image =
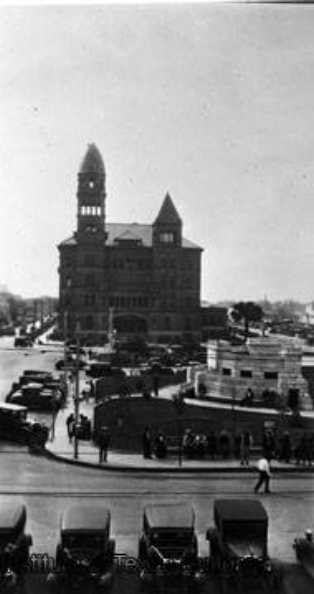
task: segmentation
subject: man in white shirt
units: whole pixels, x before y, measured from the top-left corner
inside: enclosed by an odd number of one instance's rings
[[[258,480],[255,486],[254,491],[257,494],[260,488],[264,483],[265,489],[265,493],[270,493],[269,485],[271,473],[270,472],[270,468],[268,460],[266,458],[262,458],[257,462],[257,467],[259,475]]]

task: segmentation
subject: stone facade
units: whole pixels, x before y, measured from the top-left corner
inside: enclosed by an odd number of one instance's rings
[[[112,331],[118,337],[141,337],[151,341],[167,342],[179,340],[185,332],[199,339],[201,322],[200,293],[202,248],[182,236],[183,223],[168,193],[153,224],[125,223],[107,223],[106,218],[106,174],[102,156],[95,145],[90,145],[84,158],[78,176],[77,207],[77,232],[58,246],[60,257],[60,324],[69,337],[74,337],[78,320],[82,338],[99,342],[106,341]]]
[[[281,339],[274,337],[251,338],[246,343],[240,346],[235,346],[223,341],[209,341],[207,348],[207,365],[208,369],[204,372],[197,374],[196,383],[197,392],[201,383],[206,386],[208,396],[219,396],[238,401],[244,397],[250,387],[259,398],[265,389],[273,390],[288,400],[290,389],[299,391],[301,408],[307,408],[310,401],[308,394],[308,385],[302,374],[302,362],[303,348],[302,343],[291,339]]]

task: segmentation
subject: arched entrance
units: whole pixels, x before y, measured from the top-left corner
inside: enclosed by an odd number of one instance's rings
[[[147,335],[148,329],[147,323],[145,319],[139,316],[131,315],[127,315],[123,316],[122,315],[118,316],[115,316],[113,322],[113,326],[117,333],[121,335],[127,336],[140,335]]]

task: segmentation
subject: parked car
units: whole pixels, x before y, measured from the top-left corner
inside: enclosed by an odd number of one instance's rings
[[[14,336],[15,334],[15,328],[12,326],[2,326],[0,329],[0,336]]]
[[[114,564],[115,542],[110,536],[110,525],[111,517],[109,509],[101,505],[92,504],[92,506],[72,505],[65,510],[61,520],[60,540],[56,550],[56,572],[49,576],[48,584],[57,591],[55,586],[66,592],[98,592],[106,593],[111,591],[114,579]]]
[[[143,527],[139,542],[139,560],[141,564],[140,578],[142,589],[151,589],[163,592],[174,588],[179,592],[194,591],[202,586],[205,576],[199,567],[198,554],[198,543],[195,531],[195,515],[193,507],[189,504],[184,502],[168,503],[149,504],[144,508],[143,517]]]
[[[59,410],[62,405],[63,400],[62,391],[58,388],[51,389],[45,386],[41,383],[33,382],[23,386],[19,389],[9,394],[6,398],[6,402],[26,406],[28,410],[47,411]]]
[[[295,550],[297,559],[304,568],[310,577],[314,580],[314,545],[313,532],[311,529],[307,529],[303,537],[299,537],[295,539],[293,546]]]
[[[147,370],[148,373],[164,375],[174,375],[174,370],[170,367],[165,366],[158,363],[154,363],[150,365],[150,366]]]
[[[49,436],[49,430],[46,425],[33,421],[27,419],[27,409],[25,406],[21,406],[14,404],[0,402],[0,438],[5,440],[12,441],[28,445],[30,448],[35,450],[43,448]]]
[[[44,370],[28,369],[27,369],[23,371],[23,376],[21,377],[27,377],[31,376],[52,378],[52,373]]]
[[[32,347],[33,345],[33,341],[31,337],[25,336],[18,336],[20,337],[16,337],[14,341],[14,347],[19,347],[23,348]]]
[[[114,367],[109,363],[107,363],[96,361],[90,363],[86,370],[86,374],[94,378],[107,377],[113,377],[119,379],[123,379],[127,376],[124,370],[118,367]]]
[[[75,370],[77,365],[76,358],[74,355],[68,355],[70,356],[65,359],[61,359],[56,362],[55,367],[56,370],[62,370],[66,368],[67,369],[72,371]],[[78,366],[80,370],[81,369],[85,368],[86,364],[87,363],[80,358],[78,362]]]
[[[27,517],[26,506],[22,504],[10,503],[1,503],[0,512],[0,591],[3,592],[9,591],[13,592],[18,591],[23,588],[25,576],[28,570],[30,548],[32,545],[32,537],[26,533],[26,525]]]
[[[266,581],[268,587],[278,589],[282,580],[282,569],[269,559],[268,552],[268,518],[266,510],[259,500],[237,499],[219,499],[214,501],[214,515],[215,527],[207,529],[206,537],[210,544],[210,565],[213,571],[232,577],[241,582],[254,581],[255,590],[260,582]]]

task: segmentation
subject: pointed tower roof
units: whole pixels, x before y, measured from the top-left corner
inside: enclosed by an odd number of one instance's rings
[[[84,157],[80,167],[80,173],[98,173],[104,175],[105,173],[105,168],[102,156],[100,152],[95,144],[89,144],[87,151]]]
[[[169,194],[167,193],[155,222],[162,223],[178,224],[182,225],[182,221],[179,215]]]

